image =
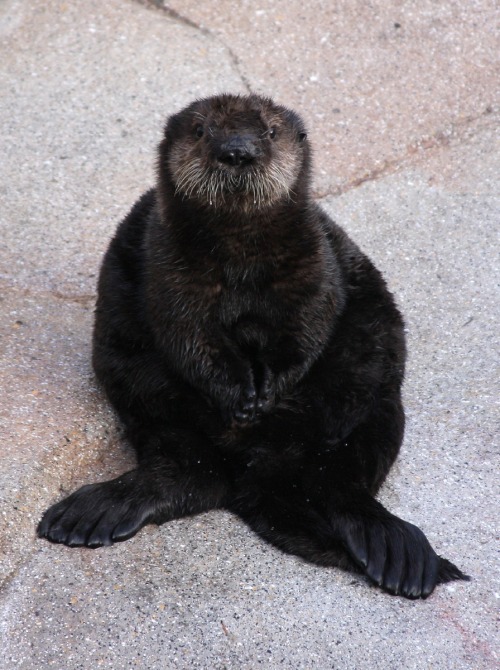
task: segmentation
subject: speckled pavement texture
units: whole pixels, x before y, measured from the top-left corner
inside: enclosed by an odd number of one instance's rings
[[[0,186],[0,382],[2,390],[0,437],[0,621],[2,670],[171,669],[252,670],[256,668],[327,669],[481,670],[498,667],[498,507],[498,259],[500,146],[499,103],[499,14],[491,0],[343,2],[173,0],[166,9],[161,2],[108,1],[0,0],[0,87],[1,131]],[[145,529],[127,543],[96,551],[57,546],[35,539],[35,526],[46,506],[83,483],[107,479],[133,466],[133,457],[91,372],[90,345],[96,275],[103,252],[118,221],[154,179],[155,150],[165,117],[195,97],[223,90],[245,92],[251,89],[274,97],[305,116],[315,151],[315,195],[383,271],[406,317],[410,352],[405,396],[409,426],[401,456],[380,496],[393,512],[421,526],[435,547],[473,577],[473,581],[439,587],[428,601],[411,602],[387,596],[354,575],[312,566],[263,544],[239,520],[221,511]]]

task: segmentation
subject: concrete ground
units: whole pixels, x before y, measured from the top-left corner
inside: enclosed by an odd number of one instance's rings
[[[499,14],[490,0],[344,2],[172,0],[169,4],[129,1],[0,0],[1,220],[0,256],[1,368],[0,510],[2,515],[0,616],[1,670],[167,668],[244,669],[482,669],[499,667],[496,622],[499,594],[495,531],[498,527],[498,469],[495,410],[498,394],[498,244],[500,155],[498,109]],[[102,254],[118,221],[154,179],[155,150],[165,117],[194,98],[223,90],[242,92],[252,90],[272,96],[303,114],[315,149],[315,193],[323,205],[377,263],[395,293],[407,321],[410,354],[405,394],[409,426],[401,457],[380,497],[392,511],[422,527],[437,550],[472,575],[474,581],[440,586],[428,601],[411,602],[385,595],[354,575],[312,566],[263,544],[238,520],[222,511],[148,528],[126,543],[95,551],[54,546],[35,538],[35,525],[46,507],[80,484],[109,478],[133,466],[133,458],[90,370],[90,344],[96,275]]]

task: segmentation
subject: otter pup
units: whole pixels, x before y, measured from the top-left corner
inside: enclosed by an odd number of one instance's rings
[[[196,101],[169,119],[159,149],[157,187],[144,194],[122,222],[106,253],[100,274],[93,346],[93,365],[137,452],[138,467],[111,481],[85,486],[49,509],[38,526],[38,536],[70,546],[98,547],[131,538],[142,526],[221,507],[238,514],[262,539],[319,565],[357,569],[388,592],[411,598],[428,597],[437,583],[467,578],[457,567],[437,555],[420,529],[392,515],[374,498],[397,455],[403,438],[404,416],[400,394],[405,362],[404,323],[378,270],[337,225],[310,199],[310,149],[300,116],[264,97],[223,95]]]

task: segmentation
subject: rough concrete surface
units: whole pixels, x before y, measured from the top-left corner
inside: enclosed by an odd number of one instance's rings
[[[491,0],[344,2],[174,0],[167,8],[160,2],[108,1],[0,0],[0,94],[1,128],[0,187],[1,438],[0,455],[0,567],[1,670],[166,668],[247,669],[482,669],[498,667],[498,566],[495,533],[498,527],[498,413],[498,259],[500,140],[498,117],[498,10]],[[82,483],[104,479],[130,468],[134,460],[110,409],[94,381],[90,365],[90,344],[96,276],[102,253],[118,221],[154,179],[155,150],[165,117],[195,97],[224,90],[244,92],[250,89],[270,95],[304,114],[315,149],[315,190],[323,205],[366,251],[385,274],[406,317],[410,352],[405,397],[409,425],[401,457],[381,495],[391,510],[423,528],[437,549],[474,577],[472,582],[439,587],[427,602],[412,602],[389,597],[353,575],[314,567],[263,544],[237,518],[218,512],[147,528],[130,541],[102,550],[69,549],[35,540],[34,528],[45,507]]]

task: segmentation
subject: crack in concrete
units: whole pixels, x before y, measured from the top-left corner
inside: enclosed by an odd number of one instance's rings
[[[38,499],[34,509],[30,510],[34,518],[39,507],[41,509],[39,517],[31,523],[22,523],[26,517],[24,513],[18,515],[20,519],[16,532],[16,539],[22,538],[19,543],[23,551],[17,558],[11,559],[12,568],[0,577],[0,598],[6,594],[10,585],[16,578],[22,568],[32,560],[33,555],[41,551],[46,541],[37,537],[36,528],[43,513],[49,506],[66,496],[78,488],[78,483],[84,478],[92,479],[92,474],[99,470],[101,477],[103,470],[110,479],[117,475],[106,461],[106,454],[116,448],[121,443],[126,444],[126,439],[122,429],[110,420],[109,426],[93,437],[93,442],[103,440],[105,447],[88,451],[89,457],[82,462],[79,450],[77,437],[73,436],[74,445],[72,450],[68,450],[67,436],[63,437],[51,450],[46,452],[37,464],[25,482],[20,483],[17,498],[19,507],[29,507],[29,500],[32,496],[32,492],[46,490],[45,495]],[[7,558],[10,546],[8,538],[0,546],[0,552]],[[85,427],[78,431],[81,445],[87,432]],[[54,454],[62,454],[54,466]],[[50,469],[50,480],[43,479]],[[127,448],[122,446],[125,459],[127,456]]]
[[[231,63],[239,77],[244,87],[248,93],[252,93],[252,88],[248,79],[241,70],[241,64],[239,59],[233,50],[218,35],[213,33],[209,28],[197,23],[188,17],[167,5],[161,0],[136,0],[141,4],[151,9],[159,10],[173,20],[184,25],[194,29],[218,43],[226,50],[229,55]]]
[[[87,306],[91,303],[94,303],[96,299],[96,293],[82,294],[59,291],[55,289],[44,289],[38,290],[32,287],[20,286],[10,282],[2,282],[2,291],[6,293],[10,291],[14,292],[28,298],[35,298],[40,297],[59,300],[62,300],[69,303],[74,303]]]
[[[37,549],[36,545],[34,540],[30,551],[16,562],[12,570],[5,575],[0,582],[0,596],[6,596],[9,586],[14,580],[18,575],[23,566],[27,564]]]
[[[46,292],[50,297],[54,297],[57,299],[80,304],[86,305],[90,302],[95,302],[96,298],[96,293],[88,294],[78,294],[66,293],[54,290]]]
[[[395,158],[384,160],[382,164],[352,178],[332,189],[322,191],[314,190],[313,194],[315,198],[320,199],[331,196],[337,197],[354,189],[369,181],[374,181],[396,173],[405,168],[417,164],[431,153],[451,144],[457,144],[471,136],[470,130],[487,117],[488,121],[482,127],[496,126],[496,111],[489,104],[483,111],[474,116],[469,116],[450,123],[448,129],[440,129],[429,135],[425,135],[413,142],[407,145],[403,153]]]
[[[136,0],[141,4],[149,8],[157,9],[168,15],[171,18],[176,21],[195,29],[199,31],[204,35],[212,37],[212,34],[209,29],[199,24],[165,4],[164,4],[162,0]]]
[[[331,189],[325,190],[313,190],[313,197],[317,199],[325,198],[330,196],[337,197],[354,189],[369,181],[375,181],[389,175],[394,174],[408,166],[417,164],[420,159],[428,156],[429,151],[440,149],[456,139],[460,140],[461,131],[468,128],[476,122],[495,112],[492,106],[488,105],[483,111],[474,116],[468,116],[464,119],[450,123],[450,130],[442,129],[430,135],[425,135],[408,145],[402,154],[390,159],[384,160],[381,165],[354,176]],[[231,48],[222,39],[208,28],[198,23],[164,3],[164,0],[135,0],[150,9],[157,9],[176,21],[192,28],[222,45],[229,55],[233,66],[248,93],[253,92],[250,82],[241,70],[241,61]]]

